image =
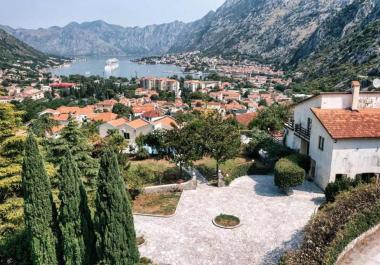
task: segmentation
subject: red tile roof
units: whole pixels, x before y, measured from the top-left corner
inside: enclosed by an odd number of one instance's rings
[[[253,121],[257,116],[257,112],[249,112],[251,113],[239,114],[241,115],[236,115],[236,119],[238,122],[239,123],[245,126],[248,126],[252,120]]]
[[[108,124],[109,124],[115,127],[118,127],[128,122],[128,120],[124,118],[118,118],[120,119],[113,120],[108,122]]]
[[[312,111],[333,139],[341,139],[364,138],[380,138],[380,109],[368,109],[356,111],[337,109],[324,109],[312,108]]]
[[[141,119],[138,119],[134,120],[128,123],[128,125],[134,128],[135,129],[136,129],[149,125],[150,123]]]

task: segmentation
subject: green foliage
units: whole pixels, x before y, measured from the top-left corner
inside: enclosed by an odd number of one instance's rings
[[[326,200],[329,202],[334,202],[337,195],[342,192],[345,191],[350,190],[354,185],[354,180],[350,179],[352,178],[345,177],[341,177],[343,178],[338,179],[334,182],[333,183],[329,183],[326,188],[325,191]]]
[[[90,183],[94,183],[96,178],[98,166],[98,161],[92,157],[92,148],[88,142],[88,139],[85,138],[78,124],[75,120],[70,120],[68,124],[61,132],[61,136],[57,139],[53,139],[49,142],[48,147],[48,160],[58,166],[66,154],[66,149],[69,148],[80,171],[81,175],[87,179]]]
[[[123,179],[120,173],[116,155],[110,149],[106,149],[101,158],[98,180],[98,184],[95,204],[96,204],[95,224],[97,239],[97,251],[99,260],[99,264],[118,264],[133,265],[139,262],[139,255],[136,242],[136,234],[134,228],[132,211],[131,207],[131,203],[128,196]]]
[[[275,164],[274,173],[274,181],[276,186],[280,188],[285,190],[291,187],[297,186],[302,184],[304,180],[305,174],[305,170],[298,165],[293,161],[288,158],[282,158]]]
[[[59,173],[60,177],[60,183],[59,187],[60,191],[59,195],[60,203],[59,225],[61,233],[61,241],[63,257],[65,264],[77,264],[79,265],[86,264],[90,265],[95,263],[95,236],[89,208],[87,204],[87,196],[82,183],[80,179],[79,172],[76,166],[70,151],[67,151],[67,153],[61,164]]]
[[[336,197],[336,202],[328,204],[317,212],[309,222],[305,228],[304,233],[304,239],[301,247],[297,250],[286,253],[281,260],[281,264],[286,265],[307,265],[334,264],[338,255],[350,241],[380,222],[380,190],[373,184],[366,184],[349,191],[344,192]]]
[[[201,158],[202,156],[202,150],[198,147],[202,145],[202,139],[199,133],[199,129],[194,122],[187,124],[180,128],[176,127],[171,130],[166,132],[165,141],[165,147],[170,150],[170,157],[172,161],[176,164],[178,164],[181,170],[183,166],[192,166],[193,162]]]
[[[254,120],[252,122],[249,126],[249,128],[251,128],[255,127],[261,130],[266,131],[268,130],[273,131],[279,131],[283,129],[284,122],[290,117],[290,112],[288,107],[286,106],[281,105],[277,104],[274,104],[270,106],[259,111],[257,118]]]
[[[306,171],[304,172],[309,172],[311,167],[311,160],[310,156],[298,153],[297,153],[287,156],[287,160],[288,159],[292,161],[298,165]]]
[[[40,137],[44,137],[46,132],[51,133],[53,127],[58,125],[58,122],[53,119],[52,118],[50,114],[46,114],[39,116],[37,119],[33,120],[30,126],[32,131],[36,136]]]
[[[239,154],[241,143],[240,138],[240,134],[237,127],[231,124],[228,120],[224,121],[222,117],[219,114],[215,115],[208,116],[203,120],[202,127],[202,134],[204,153],[208,155],[216,160],[216,173],[218,172],[220,164],[225,162],[229,159],[233,158]]]
[[[132,108],[120,103],[116,103],[113,108],[112,111],[113,113],[118,114],[119,118],[120,117],[130,118],[130,116],[133,116],[133,112]]]
[[[256,128],[253,128],[252,131],[244,134],[252,140],[244,147],[245,156],[252,158],[261,158],[259,152],[261,149],[267,152],[266,163],[274,165],[273,164],[281,158],[289,155],[293,153],[293,151],[281,144],[275,141],[272,136],[269,135],[266,131],[260,130]]]
[[[55,233],[56,221],[54,217],[55,207],[52,196],[50,182],[45,170],[42,157],[41,156],[38,149],[37,143],[33,135],[29,135],[26,141],[25,148],[25,155],[22,170],[22,180],[24,192],[24,212],[27,237],[30,244],[31,257],[33,264],[39,265],[46,264],[58,264],[56,248],[56,237]]]

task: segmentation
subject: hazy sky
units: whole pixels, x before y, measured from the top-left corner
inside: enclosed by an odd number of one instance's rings
[[[16,27],[33,28],[55,26],[62,26],[74,21],[81,22],[101,19],[107,22],[124,26],[143,26],[151,24],[156,24],[178,20],[186,22],[192,21],[200,18],[206,14],[211,10],[214,10],[221,6],[225,0],[0,0],[0,24]]]

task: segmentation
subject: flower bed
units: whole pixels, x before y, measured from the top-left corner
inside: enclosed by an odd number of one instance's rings
[[[220,214],[220,215],[214,218],[213,221],[214,224],[219,227],[224,228],[230,229],[238,227],[240,224],[240,219],[237,217],[232,215]]]
[[[141,194],[133,200],[133,210],[134,214],[148,215],[159,216],[170,216],[174,215],[179,201],[180,200],[181,192],[174,192],[170,193],[165,193],[145,194]]]

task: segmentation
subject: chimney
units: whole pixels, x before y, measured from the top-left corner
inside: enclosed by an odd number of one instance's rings
[[[351,85],[352,95],[352,102],[351,109],[355,111],[359,109],[359,100],[360,90],[361,86],[359,81],[352,81]]]

